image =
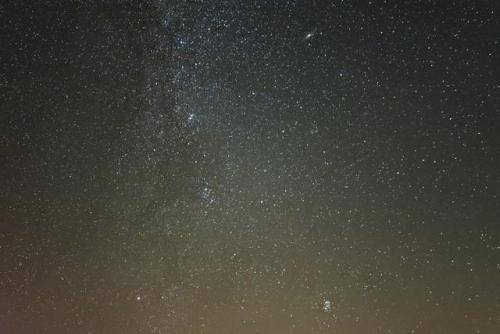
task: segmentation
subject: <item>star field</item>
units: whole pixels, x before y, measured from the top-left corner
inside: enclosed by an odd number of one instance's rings
[[[136,2],[119,1],[9,2],[1,5],[0,100],[0,333],[497,333],[500,328],[500,137],[498,130],[500,123],[500,15],[495,1],[150,1]]]

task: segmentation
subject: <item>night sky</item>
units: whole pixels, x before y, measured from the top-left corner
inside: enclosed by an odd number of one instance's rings
[[[339,1],[242,1],[47,1],[1,1],[0,12],[0,334],[231,333],[500,333],[500,7],[496,1]]]

